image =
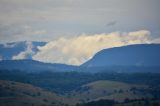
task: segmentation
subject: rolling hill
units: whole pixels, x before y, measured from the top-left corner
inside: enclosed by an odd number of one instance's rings
[[[130,84],[122,82],[115,81],[103,80],[98,80],[100,81],[96,81],[83,85],[79,90],[72,92],[72,94],[70,96],[78,99],[85,102],[93,101],[97,101],[102,99],[105,100],[114,100],[118,102],[124,102],[124,101],[126,98],[133,99],[151,98],[152,98],[152,94],[151,96],[150,94],[145,92],[141,92],[141,90],[148,89],[148,86],[144,85],[134,84]]]
[[[29,84],[27,84],[16,82],[10,81],[0,80],[0,105],[3,106],[35,106],[63,106],[67,105],[63,102],[67,99],[63,97],[52,92],[47,91],[37,87],[33,86]]]

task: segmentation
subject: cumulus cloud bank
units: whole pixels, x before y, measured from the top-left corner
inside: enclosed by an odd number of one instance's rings
[[[25,51],[23,51],[16,55],[11,58],[14,60],[16,60],[25,59],[29,57],[32,58],[32,56],[34,53],[32,50],[33,47],[32,42],[28,41],[26,42],[27,48],[26,47]]]
[[[88,35],[84,34],[80,36],[69,38],[61,38],[57,40],[54,40],[50,42],[44,46],[38,48],[39,50],[39,51],[35,56],[34,54],[33,59],[46,62],[55,63],[62,63],[75,65],[79,65],[91,58],[95,53],[103,49],[108,48],[116,47],[121,46],[133,44],[140,44],[149,43],[153,43],[153,39],[151,37],[150,31],[146,30],[139,30],[141,31],[129,32],[119,32],[105,33],[92,35]]]

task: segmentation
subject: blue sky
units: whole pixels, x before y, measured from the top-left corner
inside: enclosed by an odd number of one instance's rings
[[[160,11],[160,0],[0,0],[0,43],[20,41],[47,41],[48,43],[43,47],[39,48],[40,52],[39,52],[33,56],[33,59],[48,62],[54,62],[70,64],[80,64],[91,58],[94,54],[100,50],[107,48],[132,44],[151,43],[160,43]],[[32,45],[29,45],[27,49],[13,58],[21,59],[24,54],[32,53],[31,49]]]

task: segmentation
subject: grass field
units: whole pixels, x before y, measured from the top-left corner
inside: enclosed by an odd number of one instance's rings
[[[141,92],[138,91],[141,90],[146,89],[149,87],[145,85],[131,84],[129,84],[121,82],[105,80],[102,80],[98,81],[92,82],[88,84],[82,86],[80,90],[72,92],[72,95],[70,95],[76,97],[74,98],[79,98],[80,100],[86,102],[95,100],[93,101],[96,101],[102,99],[112,99],[119,102],[123,102],[126,98],[131,99],[135,99],[148,98],[152,98],[152,95],[146,93],[145,95]]]

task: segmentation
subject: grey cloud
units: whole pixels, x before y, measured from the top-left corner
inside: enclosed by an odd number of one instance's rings
[[[42,39],[49,40],[52,38],[58,38],[60,35],[63,36],[69,35],[74,36],[75,34],[86,33],[102,33],[116,31],[129,31],[134,30],[147,29],[151,30],[154,35],[154,32],[158,32],[159,28],[160,20],[159,22],[160,12],[159,14],[160,6],[159,8],[160,1],[158,0],[101,0],[0,0],[0,38],[4,41],[8,39],[9,41],[8,35],[11,41],[17,39],[23,40],[27,40],[33,38],[36,40],[36,38],[29,36],[33,34],[29,32],[42,31],[46,30],[48,35],[44,34],[37,37],[37,40]],[[26,25],[31,26],[33,31],[27,31],[21,27]],[[103,27],[107,22],[107,26],[112,26],[116,24],[116,27],[107,29]],[[114,22],[111,21],[116,20],[118,23],[118,25]]]
[[[17,25],[19,24],[15,25],[17,24],[14,24],[10,25],[1,25],[0,28],[0,42],[4,43],[7,42],[22,41],[26,40],[28,41],[32,41],[36,40],[39,41],[37,40],[41,41],[41,40],[45,41],[47,39],[43,39],[42,40],[43,36],[47,35],[47,31],[44,29],[36,29],[31,26],[21,24]]]
[[[108,27],[115,26],[117,23],[117,21],[112,21],[110,22],[109,22],[105,25]]]

